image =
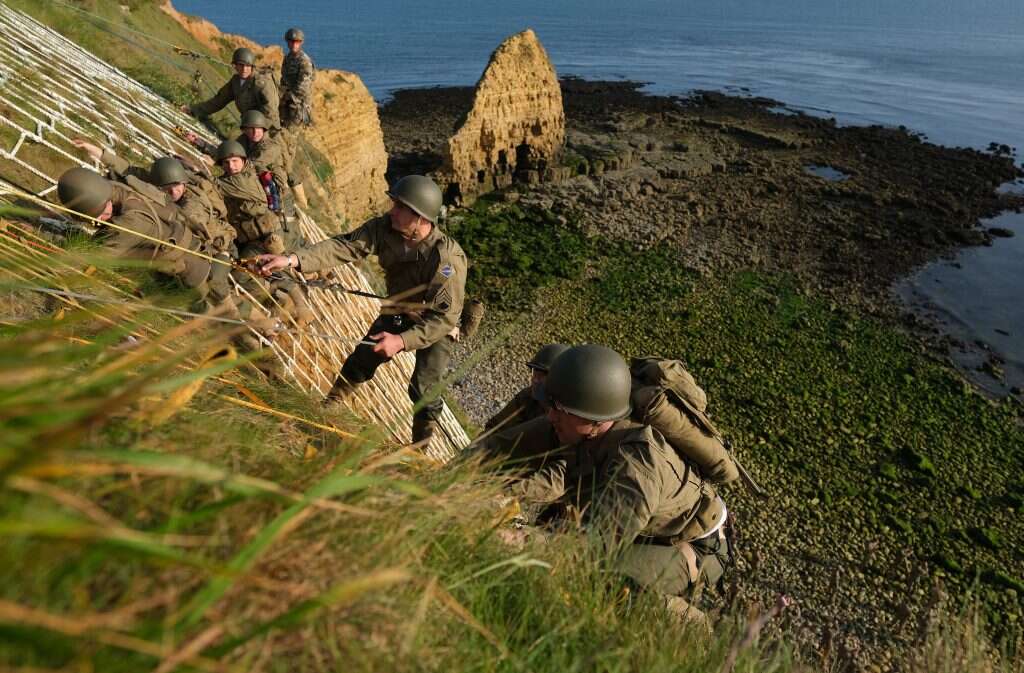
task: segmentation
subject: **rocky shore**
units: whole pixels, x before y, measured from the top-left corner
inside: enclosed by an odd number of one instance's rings
[[[710,275],[748,268],[793,274],[809,289],[896,319],[900,310],[888,298],[889,285],[918,266],[965,245],[989,245],[994,234],[977,225],[980,219],[1024,205],[1024,195],[996,192],[996,187],[1022,174],[1008,153],[937,146],[902,128],[839,126],[834,121],[792,111],[779,101],[702,92],[687,98],[646,95],[636,82],[595,82],[566,77],[561,83],[566,113],[566,146],[562,161],[568,177],[558,182],[511,186],[500,198],[576,219],[587,234],[631,242],[640,248],[667,245],[680,251],[688,267]],[[379,111],[390,161],[389,179],[410,172],[430,172],[441,165],[444,144],[474,101],[472,86],[400,90]],[[468,374],[462,390],[480,390],[460,401],[478,423],[521,384],[522,372],[477,370]],[[524,362],[536,346],[530,335],[519,330],[501,350],[501,360]],[[926,338],[935,336],[909,316],[905,322]],[[950,345],[933,339],[937,352]]]
[[[530,309],[493,307],[475,344],[458,349],[456,364],[461,370],[452,394],[473,421],[480,424],[527,381],[525,362],[540,344],[550,341],[604,340],[633,356],[654,349],[671,356],[689,353],[720,414],[748,452],[755,473],[772,495],[766,504],[733,490],[728,495],[745,527],[737,593],[746,602],[769,601],[775,592],[794,593],[800,605],[781,626],[814,656],[835,656],[856,671],[897,670],[901,654],[926,631],[929,615],[942,608],[943,581],[966,592],[972,572],[990,578],[980,600],[1014,624],[1020,613],[1009,542],[1019,534],[1015,478],[996,454],[968,455],[953,431],[929,446],[927,425],[896,421],[905,413],[959,425],[980,402],[951,387],[956,379],[938,359],[943,344],[904,338],[908,321],[888,293],[892,283],[923,263],[967,245],[985,245],[992,236],[978,220],[1024,205],[1021,195],[996,193],[997,186],[1021,175],[1009,153],[937,146],[904,129],[837,126],[834,121],[791,111],[777,101],[704,92],[685,98],[644,95],[637,83],[561,80],[567,137],[558,181],[513,184],[482,206],[453,212],[450,228],[466,232],[465,224],[541,221],[552,232],[576,232],[593,242],[594,259],[568,280],[556,278],[533,291]],[[472,102],[472,87],[398,91],[380,112],[392,175],[437,169],[446,139]],[[972,518],[987,518],[1003,537],[986,560],[973,564]],[[970,474],[998,473],[990,495],[954,498],[935,508],[937,493],[976,494]],[[489,273],[500,273],[500,259],[477,260]],[[970,403],[925,401],[964,394]],[[606,255],[604,248],[630,251]]]

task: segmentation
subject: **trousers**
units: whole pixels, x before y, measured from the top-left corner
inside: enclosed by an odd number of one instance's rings
[[[425,348],[415,351],[415,366],[408,388],[409,398],[417,408],[413,417],[422,420],[438,420],[443,406],[440,384],[449,365],[454,340],[446,334],[443,338]],[[358,384],[370,380],[379,366],[391,360],[373,351],[372,345],[361,342],[343,364],[341,374],[349,383]],[[364,340],[370,342],[369,335],[384,332],[400,334],[414,326],[413,320],[406,315],[380,315],[371,325]]]

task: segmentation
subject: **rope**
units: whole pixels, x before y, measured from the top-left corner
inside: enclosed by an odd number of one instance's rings
[[[205,314],[158,306],[144,302],[139,302],[120,299],[108,298],[65,290],[59,290],[38,286],[27,286],[22,289],[60,297],[123,306],[163,313],[183,317],[213,321],[222,323],[249,327],[250,325],[246,320],[227,318],[211,314]],[[317,333],[306,330],[301,331],[282,329],[276,332],[291,333],[296,333],[317,338],[352,343],[363,342],[362,338],[341,337],[337,336]]]

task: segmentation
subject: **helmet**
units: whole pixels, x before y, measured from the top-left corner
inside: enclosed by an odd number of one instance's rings
[[[83,167],[74,167],[62,174],[58,181],[58,195],[61,203],[71,209],[94,218],[100,215],[104,210],[107,202],[111,200],[113,191],[110,182],[95,172]]]
[[[268,129],[270,127],[264,114],[260,110],[252,109],[245,112],[241,117],[240,128],[259,128]]]
[[[242,47],[235,50],[232,56],[232,64],[241,64],[254,66],[256,61],[255,53],[249,48]]]
[[[162,157],[154,162],[150,169],[150,182],[160,187],[170,184],[188,182],[188,177],[186,172],[180,161],[173,157]]]
[[[287,30],[284,36],[284,41],[304,41],[304,34],[302,30],[296,27],[292,27]]]
[[[544,386],[543,394],[545,401],[579,417],[593,421],[606,421],[624,418],[630,414],[631,377],[629,368],[623,358],[612,349],[599,345],[587,344],[570,348],[552,362]]]
[[[560,355],[570,348],[567,344],[549,344],[542,347],[537,351],[533,358],[526,363],[529,368],[544,372],[548,372],[553,361]]]
[[[235,140],[224,140],[218,147],[216,151],[215,158],[218,163],[223,161],[228,158],[235,157],[247,158],[247,154],[245,149],[242,144]]]
[[[442,206],[442,194],[440,189],[432,179],[419,175],[410,175],[402,178],[396,182],[392,189],[386,192],[389,197],[401,202],[423,217],[432,222],[436,222],[440,214]]]

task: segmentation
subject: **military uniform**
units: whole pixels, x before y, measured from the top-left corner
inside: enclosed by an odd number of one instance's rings
[[[201,240],[186,227],[164,193],[155,187],[129,176],[126,184],[112,183],[113,214],[109,222],[120,228],[129,229],[149,238],[144,238],[110,227],[102,227],[98,235],[104,246],[118,256],[151,261],[156,269],[175,277],[191,288],[210,289],[212,303],[219,303],[229,292],[227,285],[219,284],[215,287],[205,288],[211,269],[211,261],[176,248],[162,245],[150,239],[173,243],[177,246],[198,252],[206,253]]]
[[[387,332],[401,335],[406,350],[415,351],[416,365],[409,387],[409,398],[418,404],[441,380],[448,365],[454,341],[450,334],[457,325],[463,307],[467,260],[460,246],[434,225],[429,235],[409,246],[401,235],[392,229],[390,216],[385,215],[368,221],[353,231],[321,242],[309,248],[295,251],[302,272],[314,272],[375,255],[384,271],[388,295],[400,295],[403,303],[422,304],[422,308],[384,308],[367,333]],[[359,384],[372,378],[377,368],[389,359],[374,352],[372,346],[360,343],[344,364],[340,375],[351,384]],[[438,397],[416,412],[416,419],[433,421],[439,417],[443,402]]]
[[[234,230],[227,221],[227,210],[222,197],[211,181],[189,170],[185,184],[185,193],[176,203],[167,199],[168,204],[178,208],[185,224],[193,234],[197,235],[209,250],[214,253],[226,252],[232,249],[235,236]],[[122,183],[130,176],[145,182],[151,182],[149,169],[131,165],[128,161],[118,156],[109,149],[104,149],[100,161],[109,168],[111,177]]]
[[[682,595],[699,580],[715,585],[730,562],[730,549],[722,531],[727,513],[724,503],[709,483],[703,481],[695,469],[681,459],[658,432],[650,427],[622,419],[602,435],[570,447],[567,455],[554,461],[513,488],[523,505],[544,505],[541,521],[580,521],[615,558],[618,570],[641,586],[673,596]]]
[[[267,171],[273,175],[273,179],[281,194],[285,193],[285,186],[292,184],[289,177],[290,157],[291,150],[285,137],[286,131],[282,130],[272,132],[268,130],[260,142],[252,142],[244,132],[235,139],[245,148],[247,158],[254,168],[257,174]],[[197,149],[211,156],[215,156],[218,145],[201,140],[196,143]]]
[[[496,428],[511,427],[544,416],[547,412],[547,408],[534,398],[533,386],[527,386],[516,394],[502,409],[485,423],[485,430]]]
[[[283,126],[287,128],[295,126],[308,126],[312,124],[312,89],[315,72],[314,66],[310,58],[304,51],[300,50],[296,53],[286,53],[282,64],[281,77],[280,116]]]
[[[223,175],[217,178],[217,184],[227,209],[228,221],[235,230],[235,240],[241,257],[248,257],[266,252],[279,254],[292,245],[297,245],[299,239],[297,225],[288,226],[287,220],[268,208],[266,193],[252,166],[248,162],[241,172],[231,176]]]
[[[498,428],[469,448],[467,455],[480,459],[484,464],[514,476],[525,478],[536,473],[553,461],[564,457],[565,451],[546,416],[542,416],[517,424]]]
[[[258,110],[265,115],[272,129],[280,129],[278,92],[276,85],[270,77],[254,71],[251,76],[243,80],[237,74],[221,87],[213,97],[206,101],[189,106],[190,113],[199,117],[207,116],[224,108],[233,101],[241,115],[252,109]]]

